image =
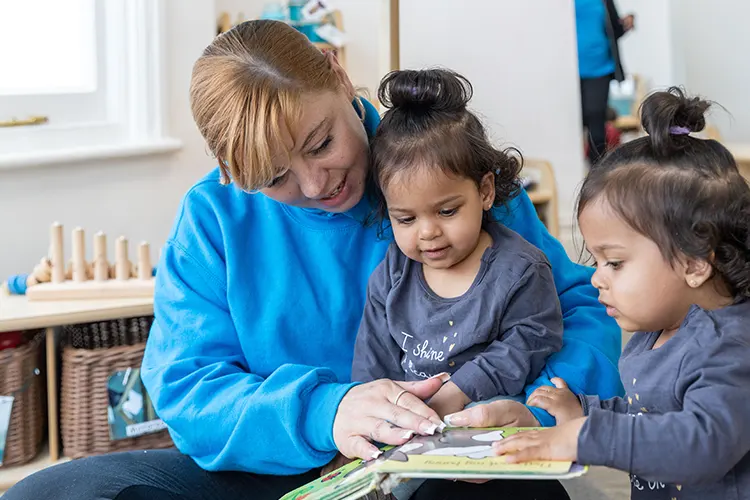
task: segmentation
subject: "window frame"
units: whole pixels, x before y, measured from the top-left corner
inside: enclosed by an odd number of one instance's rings
[[[0,170],[54,164],[74,163],[91,160],[167,153],[181,149],[181,140],[167,136],[165,122],[166,110],[165,87],[166,82],[165,61],[165,0],[97,0],[97,9],[103,8],[102,24],[97,26],[97,40],[101,40],[100,33],[106,38],[104,57],[97,57],[97,71],[104,71],[106,81],[103,119],[88,122],[56,124],[52,121],[41,125],[0,128]],[[9,119],[0,115],[0,120]]]

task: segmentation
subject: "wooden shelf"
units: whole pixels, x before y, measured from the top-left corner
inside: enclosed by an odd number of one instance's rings
[[[537,172],[533,177],[537,179],[537,183],[531,188],[527,190],[527,194],[539,213],[550,234],[556,238],[559,236],[559,222],[557,200],[557,188],[554,173],[552,166],[548,161],[539,159],[527,158],[525,162],[524,170]]]
[[[629,115],[627,116],[619,116],[615,121],[615,126],[618,130],[625,131],[634,131],[640,129],[641,125],[639,119],[635,116]]]
[[[149,315],[153,314],[153,297],[148,297],[121,299],[75,300],[59,301],[29,301],[26,296],[0,294],[0,332],[20,330],[27,330],[87,322],[103,321],[113,319]]]
[[[550,202],[553,198],[554,194],[551,190],[547,189],[531,188],[527,193],[533,204],[537,205],[546,203]]]
[[[65,460],[60,455],[58,400],[58,344],[55,337],[55,327],[72,324],[93,322],[149,315],[153,315],[153,296],[137,298],[51,301],[29,301],[25,295],[11,295],[0,293],[0,332],[20,330],[32,330],[44,328],[46,340],[47,404],[48,420],[47,424],[48,446],[32,463],[16,467],[0,468],[0,493],[28,475]]]

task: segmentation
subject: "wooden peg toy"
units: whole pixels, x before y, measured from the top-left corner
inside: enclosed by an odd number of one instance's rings
[[[94,236],[93,270],[93,279],[100,282],[105,281],[109,278],[109,263],[107,259],[107,242],[106,235],[100,231]]]
[[[107,238],[103,232],[98,232],[93,238],[93,258],[91,262],[86,262],[85,233],[83,228],[77,227],[71,232],[71,257],[66,270],[63,247],[63,225],[56,222],[50,228],[50,239],[49,258],[42,259],[27,281],[26,297],[30,300],[62,300],[85,299],[91,300],[141,298],[153,297],[154,287],[149,244],[145,241],[138,246],[138,266],[134,266],[128,258],[128,240],[123,235],[115,240],[115,260],[111,267],[107,257]]]
[[[52,264],[52,268],[51,279],[52,283],[62,283],[65,278],[65,267],[63,247],[63,227],[58,221],[52,224],[50,231],[50,257]]]
[[[150,255],[150,247],[148,243],[144,241],[140,244],[138,252],[138,262],[137,267],[138,273],[137,277],[141,280],[147,280],[152,278],[152,269]]]
[[[84,230],[78,226],[72,233],[72,279],[76,282],[85,282],[87,279],[87,264],[85,260],[85,237]]]
[[[120,280],[126,280],[130,278],[131,274],[130,262],[128,259],[128,241],[124,236],[120,236],[116,241],[115,254],[115,279]]]

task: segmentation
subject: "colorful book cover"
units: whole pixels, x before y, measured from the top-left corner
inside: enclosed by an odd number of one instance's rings
[[[141,381],[139,368],[130,368],[113,373],[109,378],[107,387],[109,400],[108,413],[110,440],[117,440],[136,437],[142,435],[157,432],[166,428],[166,424],[158,418],[148,395]]]
[[[443,433],[430,436],[418,436],[401,446],[383,448],[384,453],[376,460],[367,461],[357,460],[285,495],[281,500],[356,500],[377,489],[387,494],[399,481],[411,478],[481,479],[565,479],[579,476],[585,473],[589,468],[570,462],[554,461],[540,461],[517,464],[507,464],[502,457],[494,456],[491,443],[526,429],[512,428],[492,428],[486,429],[464,428],[448,428]]]

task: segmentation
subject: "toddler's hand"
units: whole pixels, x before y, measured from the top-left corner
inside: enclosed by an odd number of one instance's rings
[[[428,406],[434,410],[442,420],[447,415],[462,411],[467,404],[472,401],[452,382],[448,380],[429,401]]]
[[[556,418],[557,426],[577,418],[584,416],[580,403],[576,395],[569,390],[567,384],[561,378],[554,378],[550,380],[556,387],[543,386],[536,389],[530,396],[527,401],[527,405],[543,409]]]
[[[510,463],[517,463],[538,460],[577,461],[577,444],[581,428],[586,421],[586,417],[574,419],[564,424],[543,430],[519,432],[493,444],[493,448],[497,455],[505,455],[506,461]]]

